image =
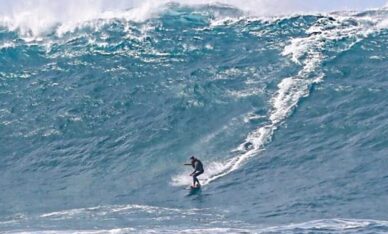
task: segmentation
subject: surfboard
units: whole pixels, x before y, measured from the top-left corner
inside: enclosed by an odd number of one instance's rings
[[[185,189],[195,191],[197,190],[200,190],[201,188],[201,186],[193,187],[194,186],[190,186]]]
[[[195,187],[190,186],[186,188],[188,191],[188,192],[187,196],[200,195],[202,191],[201,188],[201,186]]]

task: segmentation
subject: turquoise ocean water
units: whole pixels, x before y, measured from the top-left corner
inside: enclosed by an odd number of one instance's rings
[[[132,20],[129,9],[121,15],[86,21],[69,28],[59,23],[37,37],[33,31],[15,29],[4,23],[0,28],[0,231],[7,233],[31,232],[42,233],[341,233],[388,233],[388,21],[388,9],[380,9],[357,12],[336,12],[328,14],[297,14],[280,17],[253,17],[234,7],[219,4],[188,6],[168,3],[158,14],[141,21]],[[204,161],[205,173],[199,177],[203,185],[201,192],[192,193],[184,188],[191,184],[190,169],[182,166],[192,154]]]

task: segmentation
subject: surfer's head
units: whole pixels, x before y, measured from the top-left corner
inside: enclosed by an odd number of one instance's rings
[[[191,160],[195,160],[196,159],[195,156],[191,156],[190,159]]]

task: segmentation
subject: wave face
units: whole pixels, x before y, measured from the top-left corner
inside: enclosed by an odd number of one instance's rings
[[[99,18],[87,17],[72,24],[54,23],[48,29],[23,27],[5,18],[0,19],[0,184],[0,230],[4,232],[83,233],[155,233],[240,233],[244,232],[265,233],[289,232],[294,233],[365,233],[388,232],[388,188],[387,153],[388,109],[387,56],[388,52],[387,9],[358,12],[340,12],[322,15],[317,14],[259,18],[227,5],[190,5],[165,4],[156,15],[144,10],[140,21],[133,9],[113,14],[107,12]],[[205,173],[199,177],[204,187],[201,192],[192,194],[183,189],[191,183],[190,169],[182,166],[190,155],[197,155],[205,164]]]

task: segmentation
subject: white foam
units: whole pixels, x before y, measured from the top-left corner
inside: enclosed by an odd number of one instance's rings
[[[40,234],[108,234],[123,234],[132,233],[137,230],[133,228],[117,228],[113,229],[109,229],[91,230],[78,230],[74,229],[66,230],[51,230],[31,231],[18,231],[4,232],[10,234],[12,233],[15,234],[35,234],[33,233]]]
[[[13,42],[5,42],[2,44],[0,44],[0,51],[1,49],[14,48],[15,47],[15,43]]]
[[[55,220],[60,220],[76,218],[82,216],[87,216],[94,217],[111,215],[116,213],[135,214],[142,213],[140,212],[151,214],[159,215],[164,214],[164,215],[177,214],[190,215],[194,214],[199,211],[203,212],[203,210],[197,209],[181,209],[165,207],[151,206],[147,205],[131,204],[123,204],[121,205],[104,205],[91,207],[71,209],[52,212],[39,215],[39,218],[43,218]]]
[[[245,98],[253,96],[257,96],[257,95],[262,93],[265,91],[262,88],[258,87],[252,87],[243,90],[235,91],[229,91],[227,92],[229,95],[239,99],[241,98]]]
[[[237,152],[237,155],[228,159],[222,161],[209,163],[205,173],[201,177],[201,184],[205,185],[224,176],[225,176],[239,168],[250,158],[257,155],[271,140],[274,133],[293,111],[295,109],[302,98],[309,96],[311,86],[320,82],[323,80],[324,75],[320,68],[323,60],[326,58],[323,52],[328,49],[324,47],[328,41],[334,41],[342,39],[349,39],[348,45],[340,49],[335,49],[337,53],[347,50],[364,37],[379,28],[370,28],[371,22],[362,23],[354,25],[346,25],[347,17],[338,17],[334,20],[320,20],[309,30],[321,33],[299,38],[295,38],[291,40],[289,45],[285,46],[282,55],[290,57],[292,61],[303,66],[296,76],[284,78],[278,85],[278,89],[270,100],[271,109],[268,115],[268,123],[251,132],[240,146],[231,152]],[[185,185],[190,184],[191,179],[186,172],[172,177],[172,185]]]
[[[100,4],[98,0],[93,4],[91,4],[87,1],[83,1],[69,0],[65,5],[55,1],[38,0],[34,2],[26,1],[15,1],[12,5],[11,9],[2,17],[0,17],[0,24],[6,26],[12,30],[19,31],[22,36],[29,37],[27,36],[34,37],[44,34],[45,32],[59,23],[65,22],[80,22],[92,19],[98,16],[100,9]]]
[[[354,229],[366,228],[370,225],[377,225],[387,227],[388,225],[388,221],[377,220],[365,219],[342,219],[339,218],[335,219],[326,219],[314,220],[302,223],[290,224],[287,225],[270,227],[262,229],[259,233],[274,232],[282,232],[298,230],[304,232],[300,230],[307,230],[305,231],[313,230],[317,231],[321,229],[327,232],[334,231],[332,232],[340,231],[344,231]]]
[[[8,27],[10,30],[17,31],[25,38],[36,38],[50,32],[53,28],[58,27],[58,34],[73,30],[86,22],[98,19],[105,19],[122,18],[134,21],[143,21],[164,10],[164,6],[173,0],[132,0],[128,1],[122,0],[58,0],[54,1],[48,0],[37,0],[33,1],[23,0],[14,0],[0,6],[0,26]],[[183,0],[177,1],[179,4],[196,5],[221,4],[227,4],[239,8],[247,14],[253,16],[264,16],[285,15],[306,12],[310,12],[338,10],[345,10],[361,8],[360,6],[351,6],[338,3],[334,4],[316,4],[317,1],[298,4],[298,0],[247,0],[243,2],[236,0]],[[373,4],[371,1],[367,6],[379,7],[379,4]],[[317,2],[323,2],[326,0],[320,0]]]
[[[81,1],[75,0],[61,1],[37,0],[35,1],[16,1],[10,4],[10,9],[0,9],[3,11],[0,17],[0,26],[6,27],[12,31],[18,31],[24,39],[30,41],[39,39],[43,35],[50,33],[54,29],[55,33],[60,36],[67,32],[70,32],[78,28],[88,24],[98,24],[98,22],[93,22],[97,19],[102,19],[106,22],[112,19],[122,19],[134,21],[143,21],[151,17],[155,13],[165,9],[161,6],[168,1],[140,1],[136,3],[129,4],[125,4],[125,7],[132,7],[128,10],[119,8],[108,10],[104,9],[104,0],[88,1],[87,0]]]
[[[388,18],[387,18],[383,20],[377,24],[377,27],[381,29],[385,29],[388,28]]]
[[[61,230],[30,230],[8,231],[3,233],[15,233],[22,234],[26,233],[54,234],[58,233],[63,234],[72,233],[91,234],[110,233],[114,234],[129,233],[200,233],[198,234],[207,233],[221,233],[219,234],[228,233],[290,233],[319,232],[320,230],[326,233],[331,232],[337,233],[338,232],[369,232],[371,233],[381,228],[384,229],[388,227],[388,221],[367,219],[347,219],[335,218],[333,219],[323,219],[315,220],[299,223],[295,223],[284,225],[265,227],[265,228],[249,225],[239,223],[239,228],[231,228],[229,223],[226,224],[219,227],[214,226],[199,228],[192,228],[177,226],[163,226],[152,228],[147,227],[144,229],[140,229],[132,227],[126,227],[109,229],[75,230],[77,229]]]

